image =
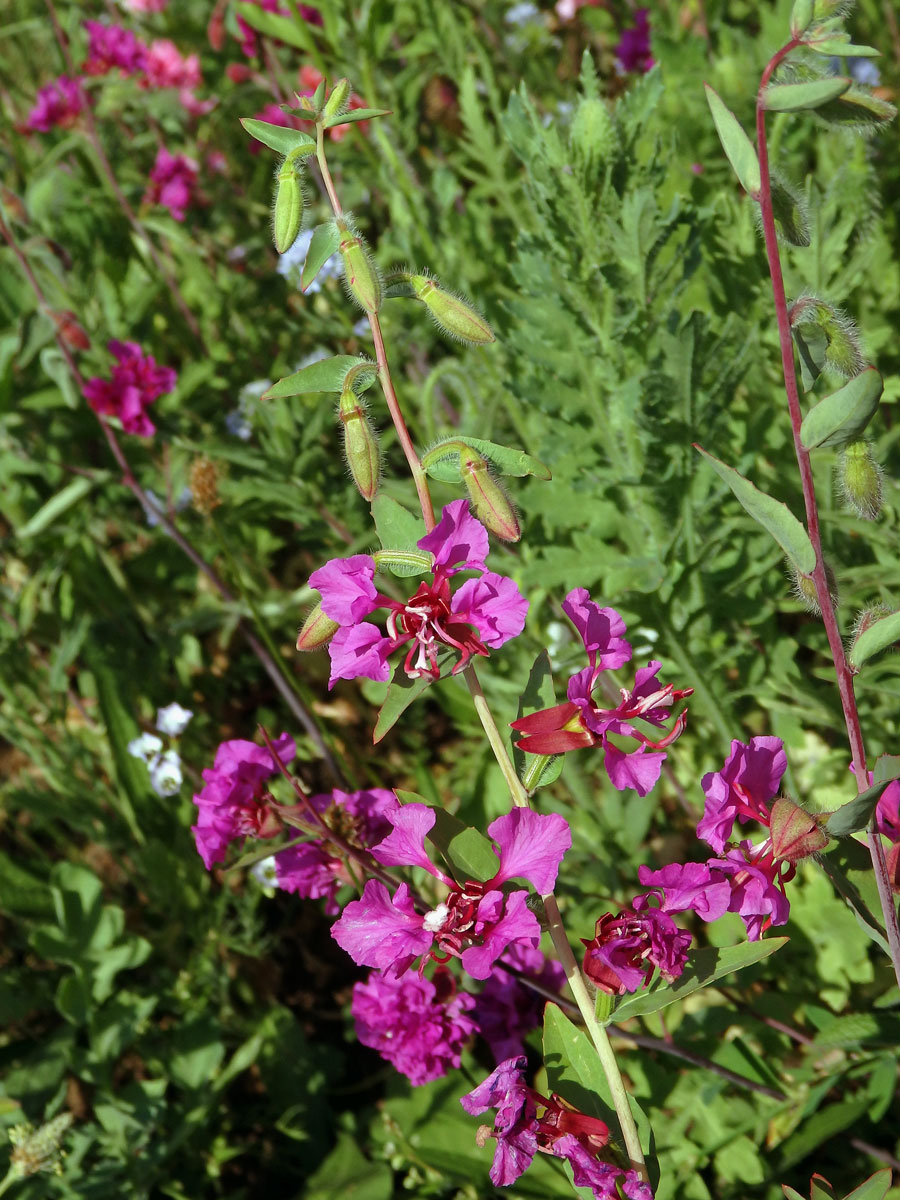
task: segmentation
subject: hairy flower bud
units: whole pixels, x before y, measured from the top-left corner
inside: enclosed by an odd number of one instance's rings
[[[887,605],[881,604],[873,604],[858,613],[855,619],[851,636],[851,644],[856,642],[860,636],[876,622],[891,614],[892,610]]]
[[[470,305],[459,297],[446,290],[434,279],[427,275],[410,275],[408,281],[417,297],[425,306],[435,322],[440,328],[461,342],[476,345],[484,345],[495,341],[495,335],[486,320]]]
[[[520,540],[521,532],[515,509],[501,484],[493,477],[487,460],[476,451],[467,446],[460,450],[459,461],[460,471],[469,495],[473,514],[491,532],[503,540],[514,542]]]
[[[813,578],[800,573],[795,566],[791,565],[790,571],[794,594],[804,605],[808,612],[817,615],[822,615]],[[834,571],[829,564],[825,561],[824,570],[830,598],[833,609],[837,609],[839,602],[839,595]]]
[[[779,177],[773,175],[771,179],[771,188],[773,212],[781,238],[790,245],[804,247],[810,245],[810,235],[805,202],[799,192]]]
[[[377,492],[380,473],[380,451],[377,437],[368,419],[363,402],[356,396],[351,384],[346,381],[340,396],[338,415],[343,427],[344,449],[348,465],[357,488],[365,500],[371,501]]]
[[[792,328],[806,341],[825,338],[823,361],[819,365],[847,378],[851,378],[859,374],[865,366],[858,330],[852,319],[842,310],[833,305],[814,296],[802,296],[792,306],[789,313]]]
[[[278,171],[276,190],[273,212],[273,232],[275,248],[279,254],[283,254],[292,246],[300,231],[303,215],[304,200],[301,180],[302,158],[293,151],[283,159]]]
[[[882,505],[882,473],[879,464],[874,460],[869,443],[863,439],[849,444],[840,451],[837,464],[837,483],[845,505],[855,512],[862,519],[874,520],[879,516]]]
[[[335,83],[321,113],[322,120],[327,121],[342,114],[350,94],[351,86],[348,79],[342,78]]]
[[[216,464],[207,457],[203,456],[194,460],[191,465],[189,475],[189,487],[191,494],[191,502],[194,509],[202,515],[207,516],[222,503],[218,493],[219,473]]]
[[[320,603],[314,607],[305,620],[299,633],[296,645],[297,650],[304,652],[316,650],[326,646],[338,629],[339,625],[326,616]]]
[[[344,266],[344,275],[347,288],[353,298],[368,312],[377,312],[381,306],[382,296],[381,281],[375,264],[363,240],[350,228],[345,219],[338,218],[336,224],[341,236],[339,250]]]
[[[810,814],[785,797],[779,797],[772,803],[769,825],[773,851],[776,858],[793,863],[824,848],[829,839],[821,827],[828,814]]]

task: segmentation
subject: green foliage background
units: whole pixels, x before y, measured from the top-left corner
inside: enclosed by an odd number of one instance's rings
[[[122,487],[93,415],[70,381],[53,328],[8,249],[0,250],[0,773],[0,1121],[40,1120],[65,1104],[77,1115],[62,1176],[21,1183],[19,1197],[486,1197],[489,1158],[457,1100],[492,1064],[471,1050],[460,1074],[416,1090],[354,1042],[346,1008],[356,971],[334,945],[316,904],[262,891],[244,870],[207,875],[193,847],[191,793],[220,740],[289,728],[314,791],[334,784],[240,634],[241,620],[275,643],[288,676],[353,784],[412,788],[481,827],[509,805],[461,682],[433,686],[373,754],[369,737],[384,687],[343,683],[327,693],[327,656],[296,656],[292,639],[311,595],[305,580],[327,558],[370,549],[373,527],[341,463],[331,396],[254,402],[252,384],[285,376],[310,354],[371,352],[337,281],[308,298],[278,274],[268,228],[273,155],[252,153],[237,121],[271,102],[265,73],[234,85],[224,65],[242,60],[233,37],[217,52],[206,39],[208,5],[179,0],[138,27],[200,54],[211,113],[189,120],[172,92],[147,93],[116,77],[93,81],[100,132],[120,185],[163,254],[201,328],[205,351],[191,333],[116,202],[81,129],[22,134],[36,86],[64,70],[43,5],[15,0],[0,41],[7,132],[0,144],[0,199],[52,308],[75,311],[94,343],[79,360],[84,375],[106,373],[108,338],[132,339],[179,372],[178,389],[155,404],[156,440],[124,439],[137,478],[159,496],[177,499],[200,452],[225,471],[214,521],[185,510],[178,524],[242,600],[227,604]],[[790,3],[712,0],[652,6],[654,71],[642,78],[617,76],[612,55],[626,7],[588,8],[565,24],[545,5],[527,26],[511,25],[503,3],[336,2],[323,5],[324,28],[296,25],[296,46],[270,44],[268,71],[288,93],[307,62],[394,114],[350,135],[330,153],[337,184],[384,268],[415,263],[476,300],[499,335],[495,347],[469,352],[444,340],[418,307],[391,300],[383,322],[401,400],[419,446],[455,429],[523,448],[550,465],[553,482],[515,481],[524,536],[492,557],[532,600],[526,633],[492,658],[482,680],[500,725],[512,718],[534,656],[549,643],[560,682],[580,657],[561,619],[560,599],[577,585],[624,613],[639,658],[662,658],[664,679],[695,688],[689,724],[656,791],[645,799],[612,791],[590,754],[574,755],[541,802],[567,815],[577,836],[560,888],[571,934],[587,937],[598,914],[637,892],[637,865],[695,857],[701,774],[722,764],[732,739],[772,731],[787,741],[791,795],[820,810],[849,799],[846,746],[822,628],[792,596],[778,552],[691,449],[695,440],[801,511],[762,250],[752,211],[722,156],[699,83],[704,79],[748,122],[761,66],[784,39]],[[664,1043],[621,1045],[625,1072],[656,1131],[663,1200],[774,1198],[819,1170],[843,1193],[897,1154],[897,995],[887,961],[814,865],[791,886],[790,946],[731,980],[627,1027],[740,1075],[744,1084],[668,1054]],[[838,509],[827,452],[815,459],[827,550],[840,582],[844,631],[864,604],[898,600],[894,408],[900,392],[897,127],[871,142],[854,141],[800,116],[771,121],[773,158],[808,193],[813,247],[784,253],[789,294],[808,288],[843,305],[858,321],[887,391],[871,435],[887,471],[885,515],[871,526]],[[189,775],[179,797],[160,801],[125,746],[172,699],[197,712],[179,747]],[[203,201],[182,224],[140,202],[160,138],[174,152],[225,154],[225,172],[201,171]],[[869,664],[857,686],[869,753],[896,752],[900,690],[894,656]],[[879,45],[883,87],[900,87],[900,53],[878,0],[863,0],[853,24],[854,40]],[[560,1165],[541,1158],[507,1196],[572,1195]],[[401,453],[387,430],[385,493],[414,508]],[[739,921],[696,929],[701,945],[741,941]],[[253,436],[241,443],[224,425],[242,395]],[[87,5],[71,4],[59,16],[78,48]],[[326,201],[312,190],[312,220],[325,219]]]

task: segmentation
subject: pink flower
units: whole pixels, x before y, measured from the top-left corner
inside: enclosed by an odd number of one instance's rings
[[[186,210],[193,200],[198,172],[198,168],[194,160],[184,155],[171,155],[164,146],[160,146],[150,176],[150,184],[144,198],[145,202],[157,204],[168,208],[173,218],[181,223],[185,218]]]
[[[341,885],[353,882],[343,858],[332,844],[322,836],[275,853],[276,876],[279,888],[306,898],[326,898],[325,911],[334,916],[340,911],[335,897]],[[343,839],[360,848],[369,848],[381,841],[391,832],[392,826],[385,814],[400,807],[394,793],[383,789],[372,789],[352,793],[336,790],[329,794],[312,796],[309,802],[330,827],[340,832]]]
[[[476,997],[473,1015],[479,1031],[487,1042],[497,1063],[525,1052],[523,1041],[525,1035],[541,1024],[547,991],[559,993],[565,982],[565,974],[559,962],[548,960],[540,950],[524,942],[513,944],[495,965],[482,990]],[[531,988],[515,974],[506,968],[516,969],[542,985],[543,993]]]
[[[675,689],[672,684],[660,685],[656,677],[661,664],[653,661],[636,672],[634,689],[619,689],[622,699],[615,708],[602,709],[592,697],[602,671],[619,668],[631,659],[631,646],[621,636],[625,631],[625,622],[613,608],[601,608],[591,600],[585,588],[572,590],[562,605],[584,642],[590,665],[570,678],[567,690],[568,702],[531,714],[511,723],[512,728],[524,735],[517,747],[527,753],[550,755],[599,744],[604,748],[604,766],[613,786],[620,790],[632,788],[643,797],[656,785],[666,754],[662,751],[680,736],[686,721],[686,709],[676,719],[671,730],[658,740],[652,741],[631,722],[637,719],[660,728],[671,716],[671,705],[692,694],[693,689]],[[633,738],[637,745],[627,753],[609,740],[609,735]]]
[[[446,1075],[448,1068],[460,1066],[462,1048],[477,1026],[468,1013],[475,1004],[474,998],[466,992],[457,992],[453,976],[444,968],[437,968],[431,981],[412,972],[395,979],[373,971],[366,982],[354,984],[351,1008],[359,1042],[376,1050],[416,1087]]]
[[[624,30],[615,51],[619,66],[623,72],[633,72],[646,73],[655,65],[650,50],[649,9],[641,8],[635,12],[635,27]]]
[[[332,935],[358,965],[377,967],[393,975],[402,975],[421,954],[444,962],[447,956],[460,957],[463,968],[476,979],[487,979],[495,962],[510,944],[524,942],[537,946],[541,927],[527,905],[528,892],[521,889],[503,889],[503,884],[520,877],[529,881],[542,896],[553,889],[559,865],[572,841],[567,821],[557,814],[542,815],[520,808],[495,820],[487,829],[497,847],[499,870],[485,882],[467,881],[459,884],[438,870],[427,857],[423,840],[436,821],[434,810],[413,802],[385,815],[394,827],[391,834],[371,850],[374,857],[384,865],[420,866],[448,888],[446,897],[431,912],[417,914],[407,885],[401,884],[392,898],[383,882],[369,879],[360,900],[349,903],[332,929]]]
[[[257,31],[238,14],[237,23],[242,35],[241,50],[247,58],[255,56],[257,52]],[[301,4],[299,8],[300,15],[310,25],[322,26],[322,16],[316,8]],[[290,10],[281,6],[277,0],[254,0],[263,11],[275,13],[285,16],[292,16]]]
[[[80,81],[63,75],[38,90],[35,107],[28,114],[26,126],[30,131],[47,132],[52,128],[57,126],[65,128],[71,126],[86,106],[86,99]]]
[[[198,54],[182,56],[176,45],[170,39],[156,39],[147,47],[144,66],[145,79],[141,81],[141,86],[147,88],[160,88],[173,87],[193,89],[200,85],[202,81]]]
[[[83,24],[89,35],[88,57],[82,67],[84,73],[90,75],[102,75],[117,67],[123,75],[133,75],[143,70],[146,62],[147,48],[132,31],[114,24],[107,25],[87,19]]]
[[[388,657],[401,646],[409,645],[404,665],[407,676],[440,678],[439,652],[447,646],[460,654],[452,673],[462,671],[474,655],[488,655],[488,647],[497,648],[523,631],[528,604],[512,580],[485,570],[484,560],[488,550],[488,534],[483,525],[469,514],[467,501],[463,499],[448,503],[437,526],[416,543],[433,557],[433,581],[421,583],[412,597],[403,604],[378,592],[374,582],[377,567],[368,554],[332,560],[310,576],[310,585],[319,591],[324,614],[340,626],[329,645],[331,660],[330,688],[339,679],[365,677],[385,682],[389,677]],[[449,579],[460,571],[479,572],[452,593]],[[379,609],[389,610],[384,628],[365,619]]]
[[[120,0],[124,8],[131,12],[152,14],[163,12],[167,7],[169,0]]]
[[[667,913],[649,903],[650,896],[638,896],[630,908],[623,908],[617,916],[607,912],[597,920],[594,939],[582,940],[585,946],[584,972],[598,987],[612,996],[636,991],[642,986],[647,986],[657,968],[663,978],[670,982],[681,975],[687,960],[687,952],[692,940],[691,934],[678,928]]]
[[[706,797],[704,815],[697,827],[697,835],[720,854],[731,836],[735,819],[756,821],[768,827],[770,815],[768,804],[777,794],[787,763],[782,740],[776,737],[754,737],[746,744],[736,740],[732,741],[731,751],[720,772],[706,774],[700,783]]]
[[[203,770],[204,788],[192,798],[198,809],[198,823],[192,827],[198,851],[207,869],[224,860],[228,845],[249,836],[264,839],[276,836],[283,828],[282,821],[272,805],[272,798],[264,783],[280,769],[268,749],[241,738],[224,742],[217,749],[213,768]],[[285,732],[273,744],[279,759],[289,762],[297,752],[293,738]]]
[[[91,408],[98,414],[115,416],[120,419],[125,432],[149,438],[156,431],[145,410],[160,396],[176,387],[177,376],[174,368],[158,367],[153,356],[143,354],[137,343],[124,343],[114,340],[108,343],[108,348],[118,362],[109,381],[94,376],[85,383],[84,394]]]

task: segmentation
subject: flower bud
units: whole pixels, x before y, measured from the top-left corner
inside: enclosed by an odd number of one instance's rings
[[[321,113],[321,119],[326,122],[342,114],[350,94],[351,86],[348,79],[342,78],[335,83]]]
[[[67,310],[60,312],[52,312],[48,313],[56,326],[59,337],[69,350],[78,350],[82,351],[90,349],[91,343],[87,334],[72,311]]]
[[[873,604],[858,613],[853,626],[851,637],[851,643],[853,643],[876,622],[887,616],[891,615],[892,610],[887,605],[881,604]]]
[[[773,851],[776,858],[792,863],[807,857],[824,848],[830,839],[820,826],[829,814],[810,814],[785,797],[779,797],[772,804],[769,825]]]
[[[810,237],[806,206],[800,193],[782,179],[773,175],[771,181],[773,212],[781,239],[790,245],[803,247],[810,246]]]
[[[791,565],[790,571],[794,594],[804,605],[807,611],[815,615],[822,615],[813,578],[800,573],[795,566]],[[837,609],[839,602],[839,595],[834,571],[829,564],[825,561],[824,570],[830,598],[833,609]]]
[[[207,457],[203,456],[194,460],[191,465],[189,475],[189,487],[191,494],[191,503],[194,509],[202,515],[207,516],[222,503],[218,493],[219,473],[216,464]]]
[[[341,236],[339,250],[344,266],[344,275],[347,288],[352,297],[368,312],[377,312],[381,306],[382,294],[381,283],[377,269],[363,240],[350,229],[345,220],[337,219],[336,224]]]
[[[470,305],[457,296],[447,291],[434,279],[426,275],[411,275],[408,280],[418,299],[422,302],[437,325],[443,330],[461,342],[474,345],[484,345],[495,341],[495,335],[486,320]]]
[[[873,520],[879,516],[882,504],[882,473],[879,464],[874,460],[869,443],[863,439],[849,444],[840,451],[837,464],[837,483],[845,505],[855,512],[859,518]]]
[[[378,440],[365,411],[365,406],[346,382],[339,403],[339,418],[343,426],[344,449],[348,465],[357,488],[365,500],[371,501],[377,492],[380,473],[380,452]]]
[[[847,378],[851,378],[859,374],[865,366],[858,330],[852,319],[842,310],[833,305],[814,296],[801,296],[790,309],[791,326],[805,339],[824,337],[825,345],[823,367]]]
[[[794,0],[790,21],[792,38],[799,39],[813,21],[814,11],[814,0]]]
[[[296,645],[297,650],[304,652],[316,650],[326,646],[340,626],[325,615],[320,601],[308,615],[301,628]]]
[[[282,162],[277,174],[277,183],[273,214],[273,225],[274,245],[279,254],[285,253],[293,244],[299,234],[302,222],[304,202],[301,180],[301,158],[292,151]]]
[[[469,495],[473,514],[491,532],[503,540],[514,542],[519,540],[521,531],[515,510],[502,485],[492,476],[487,460],[474,450],[467,446],[460,450],[459,461],[461,474]]]

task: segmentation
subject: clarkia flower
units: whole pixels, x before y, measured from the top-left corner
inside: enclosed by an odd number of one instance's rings
[[[26,129],[37,132],[48,132],[56,126],[65,128],[71,126],[86,106],[87,102],[80,80],[62,75],[52,82],[40,88],[36,96],[36,103],[30,112],[26,121]]]
[[[735,819],[756,821],[768,827],[770,814],[769,803],[777,794],[787,763],[782,740],[776,737],[754,737],[746,744],[733,739],[730,753],[720,772],[705,774],[700,783],[706,798],[704,815],[697,827],[697,836],[706,842],[720,854],[731,837]]]
[[[354,984],[351,1009],[359,1042],[376,1050],[416,1087],[445,1075],[450,1067],[459,1067],[462,1047],[476,1030],[476,1023],[469,1014],[476,1001],[467,992],[458,992],[452,975],[444,968],[437,968],[431,980],[410,972],[396,979],[373,971],[366,982]]]
[[[125,432],[149,438],[156,430],[147,413],[148,407],[163,394],[172,390],[178,378],[173,368],[158,367],[152,355],[144,355],[137,343],[114,341],[108,342],[108,348],[118,362],[109,381],[94,376],[84,385],[84,394],[91,408],[98,414],[119,417]]]
[[[192,203],[197,180],[198,168],[194,160],[182,154],[172,156],[165,147],[160,146],[149,177],[150,183],[144,198],[145,202],[160,205],[168,208],[173,218],[179,222],[184,221],[187,207]]]
[[[691,695],[694,689],[675,689],[672,684],[661,685],[656,676],[662,665],[654,660],[636,672],[634,689],[620,689],[621,701],[613,708],[601,708],[592,695],[603,671],[619,668],[631,660],[631,646],[622,636],[627,628],[621,616],[613,608],[601,608],[591,600],[586,589],[578,588],[569,593],[562,606],[583,640],[590,665],[570,678],[567,689],[568,701],[511,722],[512,728],[523,734],[517,748],[527,753],[550,755],[599,744],[604,749],[604,766],[613,786],[620,790],[632,787],[643,797],[656,785],[666,756],[664,749],[679,737],[686,723],[686,709],[680,713],[667,733],[654,742],[631,722],[638,719],[659,728],[672,717],[671,708],[676,702]],[[610,740],[610,735],[634,739],[635,749],[626,752]]]
[[[423,804],[411,803],[386,814],[393,828],[390,835],[372,849],[373,858],[387,866],[420,866],[447,888],[446,897],[427,913],[418,913],[407,885],[401,883],[392,898],[384,882],[369,879],[360,900],[349,903],[330,932],[358,965],[376,967],[396,977],[406,971],[419,956],[427,955],[439,962],[459,956],[463,967],[472,977],[485,980],[508,945],[524,942],[536,946],[540,938],[540,924],[527,905],[528,891],[504,888],[504,884],[519,878],[530,881],[541,896],[553,890],[560,861],[572,844],[568,823],[558,814],[541,815],[520,807],[494,821],[488,828],[499,860],[497,872],[489,880],[456,882],[430,863],[423,841],[435,822],[435,812]]]
[[[375,586],[376,562],[367,554],[332,560],[310,576],[310,585],[319,591],[323,613],[339,627],[330,643],[331,671],[329,687],[338,680],[364,677],[387,682],[390,672],[387,659],[398,647],[408,645],[404,666],[407,676],[439,678],[438,653],[446,647],[458,651],[460,656],[451,673],[462,671],[474,655],[488,655],[488,648],[499,647],[523,630],[528,604],[511,579],[487,571],[484,560],[489,548],[487,530],[469,513],[467,499],[448,503],[437,526],[417,542],[419,548],[432,555],[433,581],[421,583],[412,597],[403,604],[380,593]],[[460,571],[474,571],[479,574],[452,592],[450,579]],[[366,619],[380,608],[389,612],[383,628]]]
[[[633,992],[648,984],[657,968],[663,978],[670,982],[681,975],[687,960],[687,952],[692,940],[691,934],[678,928],[668,913],[650,903],[656,896],[637,896],[630,907],[622,909],[618,915],[604,913],[596,922],[594,939],[582,939],[585,946],[584,972],[598,988],[611,995]]]
[[[249,836],[262,839],[274,837],[282,831],[283,824],[265,782],[280,769],[268,749],[242,739],[234,739],[221,743],[217,750],[213,768],[203,770],[204,788],[192,798],[198,809],[198,823],[192,827],[198,851],[207,869],[224,860],[228,844]],[[273,744],[278,757],[284,762],[292,759],[297,751],[293,738],[285,732]]]
[[[81,68],[86,75],[103,75],[117,67],[123,75],[132,75],[144,70],[146,62],[147,48],[132,31],[115,24],[105,24],[87,19],[83,24],[89,35],[88,57]]]
[[[156,39],[147,47],[144,66],[145,76],[140,85],[145,88],[162,88],[173,87],[193,89],[200,85],[202,81],[198,54],[183,56],[174,42],[168,39]]]
[[[480,1033],[487,1043],[497,1063],[524,1053],[524,1036],[541,1024],[546,993],[560,993],[565,983],[565,972],[558,962],[547,959],[540,950],[526,943],[515,943],[505,952],[502,959],[495,964],[480,993],[476,995],[473,1016]],[[542,986],[542,993],[530,987],[508,968],[526,975]]]

